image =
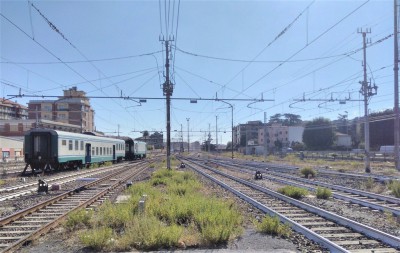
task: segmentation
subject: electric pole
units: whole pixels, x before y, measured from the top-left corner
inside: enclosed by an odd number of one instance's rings
[[[218,153],[218,117],[216,114],[216,150]]]
[[[398,92],[399,94],[398,83],[398,69],[399,71],[398,62],[398,26],[397,28],[398,13],[397,0],[394,0],[394,112],[395,116],[394,123],[394,150],[395,166],[398,171],[400,171],[399,150],[399,97]]]
[[[264,124],[263,128],[264,136],[264,156],[266,160],[268,153],[267,143],[268,145],[267,140],[268,129],[267,126],[267,114],[268,113],[264,112]]]
[[[375,84],[373,88],[367,80],[367,71],[366,66],[367,68],[366,55],[366,46],[367,42],[366,39],[366,35],[367,33],[371,33],[371,29],[366,29],[366,31],[362,31],[360,28],[357,32],[362,34],[363,38],[363,64],[364,80],[361,82],[362,86],[360,92],[364,97],[364,132],[365,138],[364,136],[365,142],[365,170],[366,174],[371,172],[370,163],[370,144],[369,127],[368,104],[368,98],[376,94],[376,92],[377,86],[376,88]],[[375,89],[375,92],[372,91],[372,89]]]
[[[180,137],[181,141],[180,148],[180,152],[183,152],[184,151],[183,142],[183,132],[182,123],[181,126],[181,137],[180,135],[181,139]]]
[[[187,133],[188,145],[188,153],[190,153],[190,147],[189,132],[189,122],[190,118],[186,118],[187,122],[188,134]]]
[[[166,96],[166,111],[167,117],[166,121],[167,141],[167,169],[171,169],[170,158],[171,141],[170,136],[171,127],[170,124],[170,102],[173,91],[173,85],[171,81],[170,82],[169,71],[169,66],[170,68],[169,61],[169,42],[170,40],[166,39],[168,40],[163,40],[165,41],[166,55],[166,61],[165,65],[166,69],[166,79],[163,85],[163,95]]]

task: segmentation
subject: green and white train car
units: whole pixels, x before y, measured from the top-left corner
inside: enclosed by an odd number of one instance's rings
[[[23,173],[24,174],[28,166],[32,167],[32,172],[38,170],[42,171],[47,170],[56,170],[70,168],[79,168],[85,165],[87,166],[93,163],[102,163],[108,161],[115,162],[119,162],[125,157],[125,144],[124,140],[112,138],[102,137],[84,134],[67,132],[48,129],[34,129],[29,131],[25,134],[24,145],[26,167]]]

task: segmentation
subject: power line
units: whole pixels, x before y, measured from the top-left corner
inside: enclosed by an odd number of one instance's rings
[[[310,45],[312,44],[339,24],[347,18],[353,14],[357,11],[367,3],[370,1],[368,0],[362,4],[352,11],[342,18],[337,22],[331,26],[319,35],[309,43],[293,54],[284,61],[268,72],[259,78],[247,87],[242,91],[241,90],[241,94],[247,90],[252,87],[260,81],[266,77],[274,71],[280,67],[285,63],[290,60],[294,57],[301,52]]]
[[[295,19],[281,31],[278,35],[259,52],[252,60],[253,61],[256,59],[270,46],[279,38],[289,30],[290,28],[303,14],[315,1],[316,0],[313,0]],[[242,72],[250,66],[251,62],[250,62],[243,68],[233,77],[225,84],[224,84],[223,88],[224,88],[230,83]]]
[[[161,50],[153,52],[127,56],[109,58],[97,59],[78,60],[74,61],[54,62],[18,62],[4,61],[0,62],[0,63],[5,64],[17,64],[36,65],[44,65],[59,64],[68,63],[66,64],[83,63],[98,62],[107,61],[122,60],[126,59],[135,58],[146,56],[152,56],[156,54],[162,53],[162,51]]]

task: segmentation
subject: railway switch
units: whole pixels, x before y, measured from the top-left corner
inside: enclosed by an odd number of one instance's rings
[[[48,183],[46,181],[39,179],[38,182],[38,193],[48,193]]]
[[[262,173],[260,171],[256,171],[254,178],[256,180],[261,180],[262,178]]]

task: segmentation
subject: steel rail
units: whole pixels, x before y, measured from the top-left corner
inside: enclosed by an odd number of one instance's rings
[[[311,191],[316,191],[317,189],[313,187],[305,185],[305,184],[309,184],[318,186],[322,186],[328,188],[345,192],[370,198],[395,204],[400,204],[400,199],[388,196],[372,193],[362,191],[341,186],[331,185],[327,183],[321,182],[317,182],[299,178],[293,176],[280,174],[270,171],[266,169],[261,169],[263,172],[267,172],[273,174],[271,175],[282,177],[290,180],[297,181],[304,183],[302,184],[294,182],[287,181],[267,175],[263,177],[281,183],[300,187],[305,188]],[[359,199],[355,197],[348,196],[338,193],[333,193],[333,197],[338,199],[357,204],[368,207],[372,209],[383,211],[387,211],[392,213],[397,216],[400,216],[400,209],[391,207],[384,206],[380,204],[370,202],[366,200]],[[235,169],[232,165],[228,165],[225,163],[219,161],[218,163],[230,168]],[[249,167],[245,167],[246,169],[255,171],[259,169]]]
[[[292,229],[302,234],[311,240],[321,244],[332,252],[341,252],[345,253],[350,252],[344,248],[330,241],[307,228],[293,221],[269,208],[263,204],[252,198],[244,194],[239,191],[234,189],[221,181],[202,171],[197,169],[189,164],[186,164],[193,170],[216,183],[225,189],[233,193],[242,199],[264,212],[270,215],[279,217],[280,221],[284,223],[289,224]],[[198,166],[207,167],[207,166],[202,165],[192,161],[194,163],[198,165]]]
[[[386,233],[365,225],[357,222],[335,214],[302,202],[278,193],[242,179],[232,176],[205,165],[194,162],[192,162],[198,165],[206,168],[216,173],[226,177],[250,187],[265,193],[276,198],[284,201],[300,208],[307,211],[318,215],[322,217],[332,221],[343,226],[348,227],[356,231],[374,239],[381,241],[395,248],[400,249],[400,238]]]
[[[131,178],[140,173],[148,167],[144,165],[142,168],[133,172],[121,179],[117,181],[110,186],[102,190],[95,195],[65,213],[60,215],[53,220],[36,230],[23,237],[6,248],[1,252],[11,252],[21,246],[25,241],[33,239],[47,232],[51,229],[55,227],[67,217],[67,215],[73,211],[78,210],[85,207],[90,205],[111,191],[119,186],[127,180]],[[118,175],[122,171],[118,171],[105,177],[89,183],[82,187],[80,187],[55,197],[49,200],[34,206],[34,207],[23,210],[15,214],[0,220],[0,228],[5,225],[10,223],[18,219],[34,212],[70,196],[77,194],[84,189],[101,183],[112,178],[113,177]]]

